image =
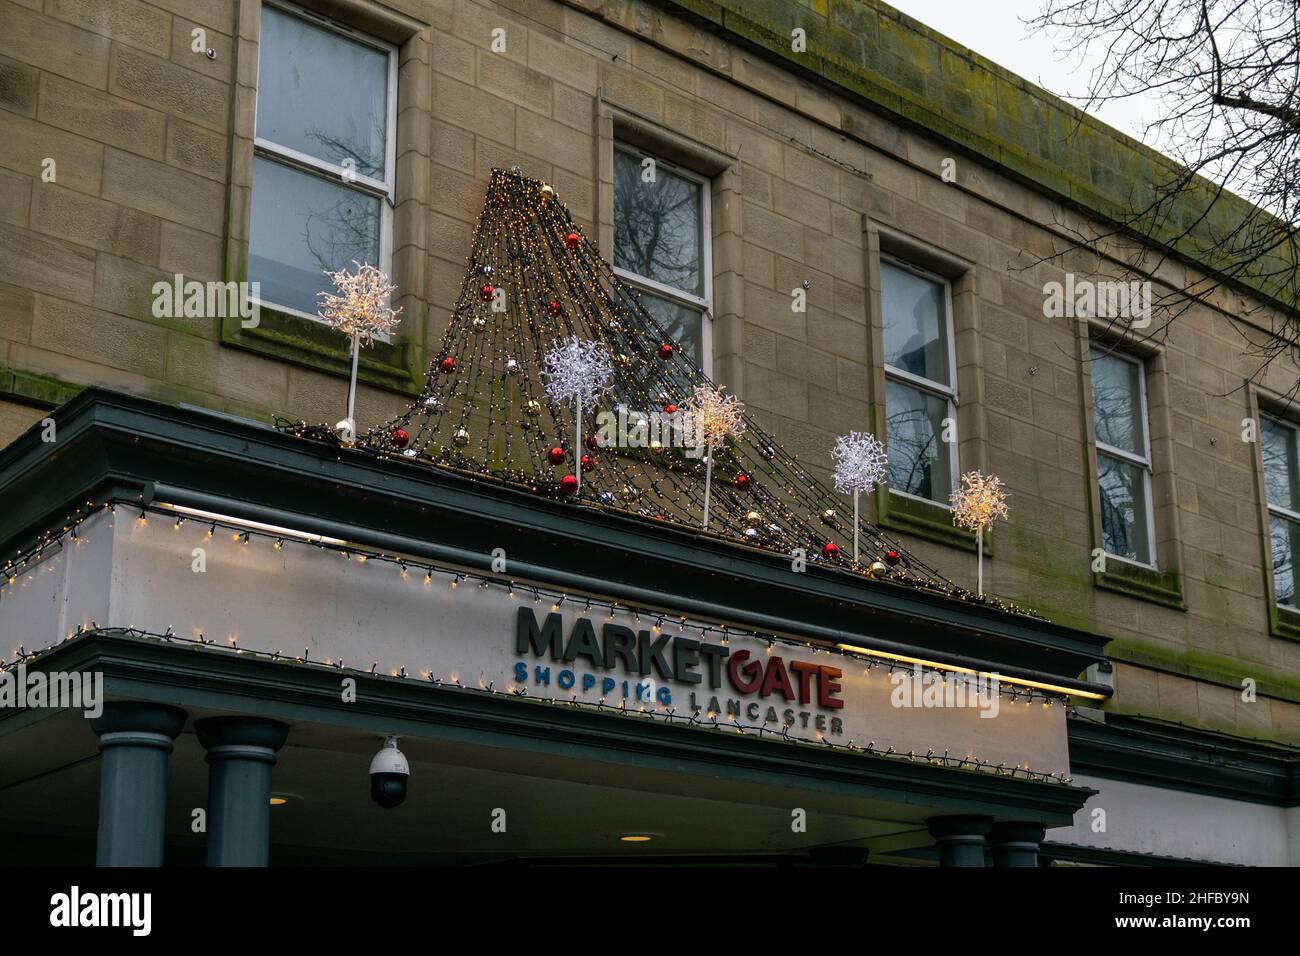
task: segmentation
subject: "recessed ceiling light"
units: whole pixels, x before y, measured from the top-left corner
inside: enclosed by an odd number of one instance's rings
[[[274,807],[277,806],[282,806],[291,802],[301,801],[302,798],[298,795],[284,792],[277,792],[270,795],[269,805]]]
[[[628,834],[620,837],[620,841],[628,843],[645,843],[649,842],[653,839],[653,835],[641,834]]]

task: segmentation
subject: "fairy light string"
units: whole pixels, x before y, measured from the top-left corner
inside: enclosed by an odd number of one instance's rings
[[[698,387],[717,387],[641,304],[637,293],[616,275],[549,185],[515,171],[493,169],[471,243],[460,293],[419,398],[399,416],[358,436],[354,452],[467,474],[536,495],[651,521],[663,521],[716,538],[817,564],[1031,617],[1035,612],[957,585],[906,550],[876,526],[843,513],[842,500],[747,414],[742,433],[714,450],[711,476],[703,456],[684,447],[668,425]],[[597,343],[612,356],[611,390],[584,414],[584,435],[573,436],[573,412],[547,394],[542,375],[544,354],[551,343],[570,336]],[[597,443],[596,415],[623,416],[634,434],[645,420],[645,446],[603,447]],[[276,425],[287,434],[340,448],[339,439],[328,426],[279,418]],[[573,470],[583,473],[578,493],[563,478]],[[860,541],[859,560],[839,547]],[[710,496],[708,528],[704,529],[706,483]],[[565,452],[561,462],[551,460],[551,448]],[[499,289],[505,309],[492,308]]]
[[[267,530],[208,515],[194,516],[166,507],[117,498],[98,503],[88,501],[57,527],[42,533],[34,547],[19,551],[0,564],[0,602],[22,588],[18,578],[32,573],[69,540],[82,544],[88,539],[82,525],[102,513],[129,515],[133,521],[144,525],[154,518],[178,531],[187,524],[198,528],[204,542],[224,538],[240,548],[264,541],[277,551],[292,546],[336,553],[341,559],[363,567],[373,563],[388,566],[414,587],[432,587],[436,579],[452,589],[464,584],[498,588],[556,610],[579,602],[583,612],[611,613],[622,612],[650,621],[655,634],[670,626],[680,633],[697,633],[701,639],[713,636],[725,643],[738,635],[765,644],[769,650],[780,647],[860,661],[866,674],[879,668],[886,673],[916,673],[915,666],[921,666],[921,673],[937,675],[944,680],[964,677],[962,672],[938,666],[922,665],[831,647],[823,643],[738,626],[726,622],[695,619],[667,608],[644,605],[613,597],[579,593],[506,575],[436,562],[331,539],[305,531]],[[1065,695],[999,682],[998,694],[1014,702],[1037,703],[1049,707],[1066,703]],[[32,658],[32,654],[14,648],[15,658],[10,664]],[[68,639],[85,629],[84,625],[64,638]]]

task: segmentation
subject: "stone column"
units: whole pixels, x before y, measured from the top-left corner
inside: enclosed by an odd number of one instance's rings
[[[985,867],[985,844],[992,825],[991,817],[976,815],[954,815],[927,819],[926,824],[931,834],[935,839],[942,867]]]
[[[139,866],[162,866],[164,853],[167,769],[174,739],[184,727],[188,715],[183,710],[163,704],[131,701],[106,702],[100,717],[89,720],[91,728],[98,736],[101,756],[99,810],[96,864],[102,867]]]
[[[200,741],[207,751],[207,761],[210,766],[207,817],[207,848],[206,861],[208,866],[266,866],[269,858],[269,804],[271,789],[271,770],[276,760],[275,754],[288,737],[289,725],[269,719],[235,716],[199,719],[194,724]]]
[[[1007,822],[995,824],[992,829],[991,839],[994,862],[997,867],[1038,867],[1038,854],[1039,846],[1045,835],[1045,826],[1034,823]]]

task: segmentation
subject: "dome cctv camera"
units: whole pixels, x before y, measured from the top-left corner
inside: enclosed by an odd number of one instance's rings
[[[410,774],[409,762],[397,747],[397,736],[390,736],[385,738],[383,746],[371,761],[369,770],[371,785],[371,797],[381,807],[392,808],[401,804],[407,796],[407,786]]]

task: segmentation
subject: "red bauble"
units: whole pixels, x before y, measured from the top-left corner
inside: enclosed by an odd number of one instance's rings
[[[443,373],[449,374],[455,371],[456,367],[456,362],[455,358],[451,356],[447,356],[440,361],[440,368]]]
[[[581,236],[576,232],[570,232],[565,236],[564,240],[566,247],[570,250],[576,250],[580,246],[581,240]]]
[[[891,549],[884,552],[884,559],[886,563],[891,566],[897,565],[901,559],[900,553],[895,550]]]
[[[671,415],[676,414],[679,410],[677,405],[673,404],[669,404],[663,407],[664,414]]]
[[[481,294],[484,301],[490,301],[494,298],[495,288],[491,283],[484,285],[481,290]]]
[[[834,559],[839,555],[840,549],[834,542],[827,542],[822,549],[822,554],[825,559]]]
[[[406,447],[409,442],[409,434],[405,429],[398,427],[391,431],[389,437],[390,443],[395,447],[401,449]]]
[[[739,473],[735,477],[734,482],[737,488],[743,491],[748,490],[751,484],[751,480],[747,474]]]
[[[559,480],[559,489],[563,495],[571,495],[577,492],[578,488],[578,480],[575,476],[571,475],[565,475]]]
[[[585,454],[581,456],[580,462],[581,468],[584,473],[591,470],[595,464],[594,458]]]
[[[557,446],[550,449],[548,453],[548,458],[551,464],[556,465],[562,464],[566,459],[566,454],[562,447]]]
[[[560,315],[562,311],[562,307],[560,302],[554,299],[549,302],[549,312],[552,317],[556,317]]]
[[[664,342],[659,348],[657,354],[661,359],[666,360],[672,356],[673,352],[673,346]]]
[[[585,440],[586,447],[591,450],[595,450],[600,447],[597,434],[588,434]]]

